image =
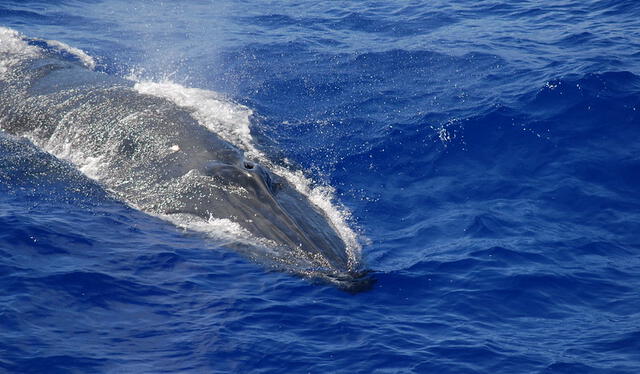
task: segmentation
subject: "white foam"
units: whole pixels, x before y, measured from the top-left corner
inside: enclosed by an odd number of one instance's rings
[[[51,47],[60,51],[66,52],[74,56],[80,60],[88,69],[94,70],[96,66],[96,62],[91,56],[87,54],[82,50],[68,45],[62,42],[54,40],[36,39],[44,42]]]
[[[228,219],[219,219],[211,218],[206,221],[195,216],[187,214],[164,214],[157,216],[173,223],[179,227],[208,234],[211,237],[222,242],[237,242],[251,237],[251,233],[246,230],[239,224]]]
[[[84,174],[88,177],[97,181],[101,181],[104,172],[109,166],[104,156],[90,156],[72,146],[72,141],[68,139],[64,140],[57,139],[55,136],[43,143],[37,135],[31,134],[25,134],[25,137],[37,146],[59,158],[67,161],[73,164]]]
[[[10,72],[12,67],[27,59],[36,57],[40,54],[40,50],[36,47],[29,45],[25,40],[22,34],[10,28],[0,27],[0,79],[6,79]]]
[[[144,81],[135,83],[134,89],[140,93],[151,95],[168,99],[181,107],[192,110],[196,120],[225,140],[247,151],[253,150],[249,126],[250,118],[253,113],[249,108],[223,99],[220,95],[212,91],[195,88],[188,88],[172,82],[166,81],[159,83]]]
[[[177,105],[191,111],[193,116],[200,124],[209,129],[225,140],[244,150],[249,158],[254,158],[272,171],[288,180],[298,191],[304,195],[329,218],[346,246],[350,261],[354,264],[358,262],[361,249],[358,239],[358,235],[351,229],[348,223],[350,214],[346,208],[336,206],[334,188],[327,186],[318,186],[300,170],[294,171],[282,166],[274,164],[265,154],[254,146],[250,132],[250,122],[253,112],[245,106],[235,103],[212,91],[195,88],[189,88],[173,82],[165,81],[159,83],[147,81],[138,81],[133,88],[140,93],[161,97],[168,99]]]
[[[9,72],[12,67],[23,60],[36,57],[40,55],[42,51],[40,48],[29,44],[24,36],[16,30],[0,26],[0,78]],[[88,68],[93,70],[96,66],[95,60],[90,56],[80,49],[68,45],[62,42],[54,40],[38,39],[34,38],[33,40],[38,40],[43,42],[52,48],[69,53],[77,58]]]
[[[265,238],[257,237],[237,223],[229,219],[215,218],[211,217],[207,220],[204,220],[199,217],[188,214],[176,213],[178,214],[161,214],[155,215],[159,218],[169,222],[180,228],[191,231],[203,233],[220,245],[237,244],[243,244],[252,247],[260,247],[267,253],[275,254],[278,247],[277,243]]]

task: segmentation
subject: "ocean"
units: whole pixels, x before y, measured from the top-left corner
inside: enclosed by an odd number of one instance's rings
[[[129,80],[139,93],[165,99],[189,110],[197,122],[275,170],[297,188],[333,223],[353,260],[375,280],[370,288],[349,293],[334,284],[272,266],[253,256],[260,244],[228,220],[196,222],[153,214],[118,196],[103,181],[102,160],[53,142],[46,143],[0,131],[0,373],[639,373],[640,365],[640,2],[627,0],[501,1],[317,1],[1,0],[0,5],[0,89],[15,70],[14,57],[42,50],[105,77]],[[0,108],[0,129],[11,126]]]

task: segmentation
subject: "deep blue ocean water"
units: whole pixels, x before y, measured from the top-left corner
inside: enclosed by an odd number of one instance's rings
[[[333,1],[154,1],[4,0],[0,3],[0,24],[33,38],[57,40],[83,50],[98,62],[97,70],[118,76],[131,75],[219,92],[253,110],[253,137],[267,139],[272,157],[287,157],[318,184],[335,187],[336,200],[352,213],[351,227],[361,235],[363,261],[378,281],[370,292],[352,294],[293,275],[273,271],[203,237],[136,210],[115,199],[99,184],[26,142],[0,134],[0,371],[12,373],[640,373],[640,3],[633,1]]]

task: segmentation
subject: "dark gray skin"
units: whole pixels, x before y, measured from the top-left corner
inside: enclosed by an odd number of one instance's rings
[[[77,64],[48,55],[13,66],[10,78],[0,81],[0,129],[15,135],[28,135],[39,145],[48,150],[66,144],[73,152],[99,158],[108,165],[100,170],[100,182],[121,199],[146,212],[157,214],[188,214],[204,218],[226,218],[238,223],[256,237],[265,238],[276,244],[275,251],[243,250],[251,257],[265,260],[279,268],[329,281],[348,291],[361,291],[369,288],[373,281],[359,269],[358,259],[346,252],[345,245],[326,216],[285,180],[245,157],[242,151],[197,123],[188,111],[164,99],[138,93],[132,89],[131,82],[88,70]]]

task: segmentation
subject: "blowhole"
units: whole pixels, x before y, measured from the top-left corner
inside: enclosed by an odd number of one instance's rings
[[[254,163],[253,163],[249,161],[244,161],[244,167],[249,170],[254,169],[255,166]]]

